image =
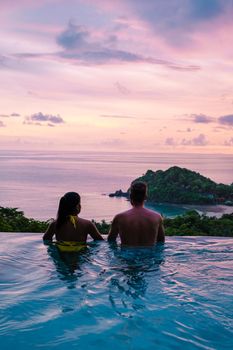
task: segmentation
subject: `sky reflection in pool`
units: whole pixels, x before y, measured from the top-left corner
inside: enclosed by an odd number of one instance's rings
[[[113,345],[120,349],[181,349],[233,349],[232,291],[233,249],[231,239],[195,237],[190,238],[178,237],[168,238],[165,245],[144,249],[121,248],[115,245],[111,246],[107,242],[93,243],[83,252],[72,254],[60,254],[55,247],[44,245],[39,234],[1,233],[0,259],[0,303],[1,315],[0,324],[1,350],[13,349],[17,343],[17,349],[47,348],[64,349],[80,347],[86,350],[96,348],[112,349]]]

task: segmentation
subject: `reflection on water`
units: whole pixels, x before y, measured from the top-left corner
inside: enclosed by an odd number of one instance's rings
[[[145,294],[147,287],[147,283],[145,279],[145,274],[154,273],[159,270],[159,265],[163,262],[164,258],[163,252],[164,248],[164,244],[158,244],[157,246],[148,248],[128,248],[119,246],[113,243],[114,244],[109,244],[110,250],[109,258],[109,263],[99,274],[100,275],[106,274],[106,272],[110,273],[111,277],[109,281],[110,300],[112,304],[114,291],[116,289],[135,299]],[[79,278],[83,276],[84,271],[81,266],[84,264],[92,263],[93,248],[98,246],[101,243],[93,242],[90,246],[83,250],[78,252],[62,252],[53,244],[44,243],[47,247],[48,254],[52,259],[60,279],[67,283],[68,288],[75,288],[75,285]],[[98,278],[98,274],[95,275],[96,278]],[[101,269],[101,264],[99,266]]]
[[[184,348],[190,350],[202,349],[229,350],[233,348],[232,280],[233,252],[232,240],[228,239],[197,237],[169,237],[164,245],[158,245],[152,248],[122,248],[118,245],[105,242],[91,242],[86,250],[76,253],[60,253],[54,245],[44,245],[38,235],[10,233],[1,234],[0,255],[0,324],[1,350],[12,349],[17,344],[17,349],[52,348],[62,350],[81,348],[87,350],[95,348],[111,349],[116,343],[119,350],[133,349],[137,350],[157,348],[167,350]]]
[[[109,281],[108,289],[109,293],[109,300],[113,308],[119,315],[127,318],[132,317],[132,310],[137,312],[138,311],[145,308],[145,297],[149,282],[148,278],[151,273],[155,279],[159,280],[159,267],[164,259],[163,252],[164,244],[160,244],[155,247],[149,248],[139,248],[135,250],[135,248],[115,247],[112,248],[114,258],[111,262],[110,270],[112,271],[112,275]]]
[[[44,245],[48,245],[47,251],[49,256],[51,257],[57,270],[58,276],[61,280],[65,281],[70,289],[74,288],[77,280],[82,274],[82,270],[81,266],[83,263],[88,261],[88,255],[90,255],[90,251],[86,248],[79,252],[62,252],[53,244],[46,244]]]

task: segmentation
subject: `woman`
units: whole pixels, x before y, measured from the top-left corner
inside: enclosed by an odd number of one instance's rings
[[[53,236],[55,235],[56,239],[59,243],[59,247],[62,250],[69,250],[69,247],[80,245],[85,245],[87,239],[88,233],[95,240],[103,240],[103,239],[96,227],[91,221],[78,217],[81,210],[81,206],[80,201],[81,199],[79,194],[75,192],[68,192],[60,199],[58,211],[57,215],[57,219],[50,224],[47,230],[43,236],[43,240],[48,240],[52,241]],[[62,247],[68,247],[63,249]]]

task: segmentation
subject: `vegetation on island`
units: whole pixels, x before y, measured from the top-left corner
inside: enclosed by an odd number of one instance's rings
[[[159,170],[155,172],[151,170],[147,170],[146,174],[134,180],[133,182],[140,181],[147,183],[148,187],[148,201],[152,203],[163,203],[186,204],[198,204],[202,205],[211,204],[216,204],[233,205],[233,184],[229,185],[223,184],[222,183],[218,184],[196,172],[187,169],[174,166],[165,171]],[[129,192],[123,192],[119,190],[109,196],[115,196],[117,197],[126,196]]]
[[[209,217],[202,215],[195,211],[189,211],[183,215],[172,218],[164,218],[164,223],[166,236],[174,236],[172,235],[181,236],[196,236],[200,235],[205,236],[214,236],[233,237],[233,214],[224,214],[221,218]],[[45,232],[49,224],[50,220],[46,221],[40,221],[25,217],[23,212],[18,210],[17,208],[6,208],[0,207],[0,232],[36,232],[41,233]],[[104,221],[98,222],[93,221],[96,225],[99,231],[104,235],[107,235],[111,224]]]

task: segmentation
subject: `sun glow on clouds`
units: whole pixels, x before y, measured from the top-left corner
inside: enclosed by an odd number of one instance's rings
[[[230,44],[233,25],[233,0],[175,0],[171,1],[159,0],[152,1],[128,0],[120,0],[116,2],[87,0],[72,0],[68,3],[62,0],[44,0],[37,3],[31,0],[14,1],[0,2],[0,14],[2,34],[0,38],[1,103],[0,108],[0,145],[7,148],[24,147],[58,147],[56,140],[59,136],[59,148],[130,150],[136,150],[190,152],[232,152],[232,126],[233,95],[232,78],[233,66],[232,62],[233,50]],[[17,112],[12,112],[12,105]]]

